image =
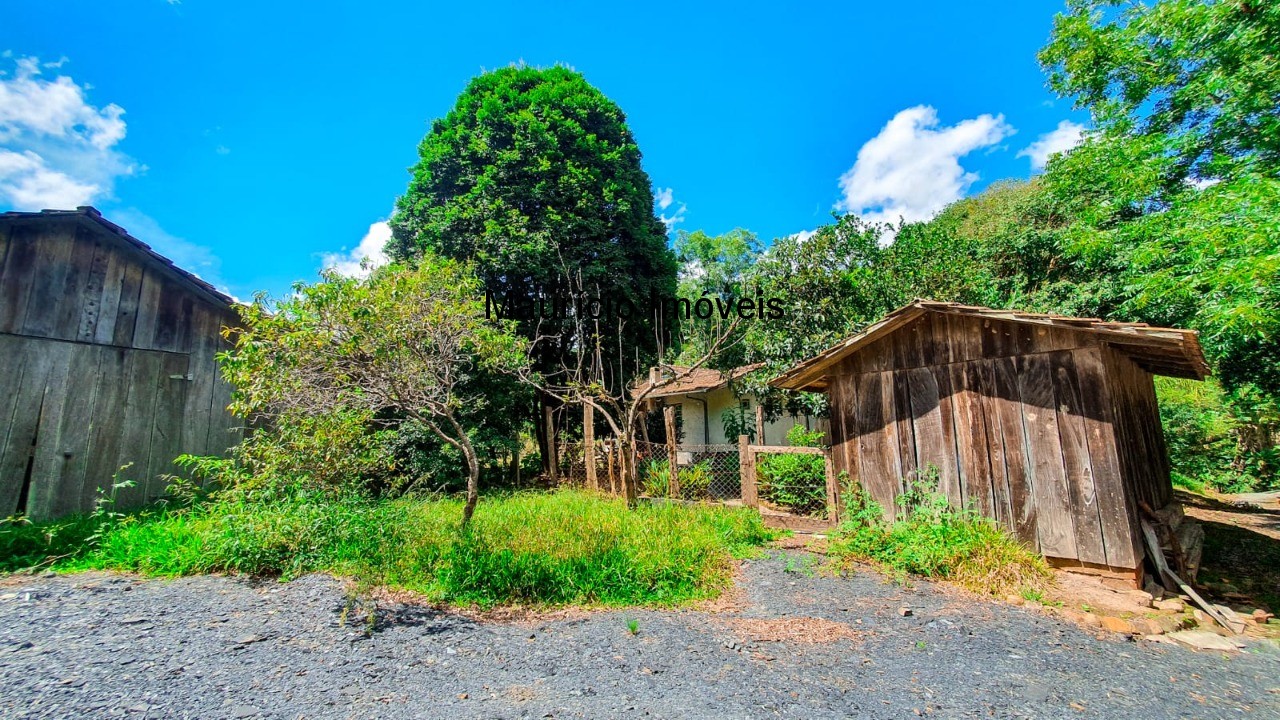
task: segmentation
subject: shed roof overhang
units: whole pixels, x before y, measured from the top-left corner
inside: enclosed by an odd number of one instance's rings
[[[1096,334],[1116,349],[1132,358],[1135,363],[1154,374],[1202,380],[1210,373],[1194,330],[1153,327],[1143,323],[1110,322],[1098,319],[1006,310],[919,299],[892,312],[863,330],[820,353],[795,365],[771,381],[770,385],[787,390],[822,391],[826,389],[832,369],[844,359],[927,313],[959,314],[1011,322],[1062,327]]]

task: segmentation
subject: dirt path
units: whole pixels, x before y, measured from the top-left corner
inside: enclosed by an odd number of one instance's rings
[[[1231,656],[1125,641],[1120,635],[1099,640],[1076,627],[1027,610],[965,598],[930,584],[903,590],[869,570],[847,578],[817,577],[806,554],[789,550],[745,565],[738,591],[709,611],[610,611],[523,622],[484,622],[413,606],[395,605],[379,609],[376,631],[366,637],[358,617],[341,626],[345,595],[341,583],[319,575],[284,584],[209,577],[164,581],[96,574],[49,578],[11,578],[0,586],[0,717],[553,718],[655,717],[659,718],[1016,717],[1280,717],[1280,651],[1262,642]]]

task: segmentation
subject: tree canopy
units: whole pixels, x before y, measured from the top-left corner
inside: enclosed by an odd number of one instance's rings
[[[669,296],[675,291],[676,263],[668,246],[665,226],[654,214],[652,186],[641,164],[641,154],[621,109],[571,68],[507,67],[474,77],[446,116],[435,121],[421,144],[408,189],[395,205],[389,254],[398,259],[413,259],[425,251],[472,261],[486,289],[494,295],[564,299],[577,290],[646,308],[652,296]],[[609,339],[608,355],[619,365],[610,381],[621,385],[651,360],[657,348],[652,318],[638,313],[622,322],[615,315],[601,318],[601,336]],[[591,339],[573,338],[574,322],[521,322],[525,336],[559,334],[559,343],[540,342],[538,362],[545,370],[565,360],[574,343]]]

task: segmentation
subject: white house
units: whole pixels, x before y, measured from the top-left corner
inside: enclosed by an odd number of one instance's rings
[[[762,362],[739,367],[729,371],[701,368],[693,370],[676,382],[656,390],[649,396],[657,406],[675,406],[681,434],[678,445],[681,450],[694,450],[701,446],[737,443],[737,435],[732,426],[726,428],[725,413],[737,409],[743,427],[754,428],[757,403],[756,396],[733,386],[735,381],[762,367]],[[798,423],[809,429],[827,430],[826,420],[804,415],[784,415],[774,420],[765,422],[764,437],[754,438],[757,444],[785,445],[787,432]],[[651,371],[650,380],[638,386],[635,392],[642,392],[654,381],[657,369]],[[688,368],[676,366],[672,369],[678,374],[687,372]]]

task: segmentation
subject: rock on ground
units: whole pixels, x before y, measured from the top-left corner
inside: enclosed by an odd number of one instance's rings
[[[372,634],[354,612],[342,624],[347,593],[335,579],[313,575],[287,584],[218,577],[154,580],[104,574],[8,578],[0,589],[0,717],[31,718],[545,718],[653,718],[1036,717],[1280,717],[1280,652],[1263,642],[1229,654],[1101,636],[1030,610],[980,601],[925,582],[905,589],[868,570],[841,578],[816,575],[791,551],[745,564],[732,597],[709,610],[633,610],[570,614],[521,622],[483,622],[418,606],[392,605],[378,609]]]

